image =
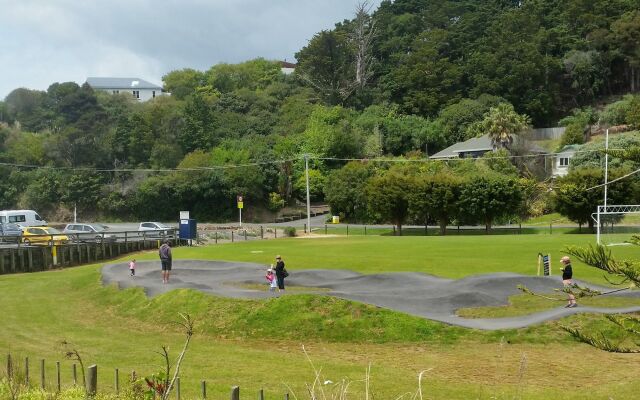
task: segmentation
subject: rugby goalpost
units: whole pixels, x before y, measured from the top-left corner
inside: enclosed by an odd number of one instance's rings
[[[608,162],[609,156],[608,152],[609,148],[609,129],[606,129],[605,140],[605,154],[604,177],[604,184],[598,186],[604,186],[604,204],[598,206],[596,212],[591,215],[596,225],[596,241],[598,245],[602,245],[602,230],[606,223],[611,222],[613,226],[614,216],[621,216],[623,219],[625,215],[636,214],[640,214],[640,205],[607,205],[608,195],[608,187],[609,183],[608,178]],[[605,243],[606,246],[627,245],[630,243],[624,242],[620,243]]]

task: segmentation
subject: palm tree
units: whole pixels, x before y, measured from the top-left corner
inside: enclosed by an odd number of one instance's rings
[[[526,115],[522,115],[517,113],[512,105],[508,103],[501,103],[495,107],[493,107],[486,113],[481,125],[481,129],[483,133],[488,134],[492,142],[494,149],[504,148],[508,150],[513,141],[513,135],[526,129],[530,126],[530,118]]]

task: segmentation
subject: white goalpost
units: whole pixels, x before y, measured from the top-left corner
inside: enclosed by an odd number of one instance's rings
[[[636,214],[640,214],[640,205],[600,205],[592,216],[596,226],[596,241],[598,245],[605,245],[609,246],[622,245],[628,245],[629,243],[620,240],[620,234],[626,234],[635,233],[640,234],[640,226],[634,221],[624,221],[625,217]],[[609,232],[613,236],[606,236]],[[616,233],[616,224],[618,224]]]
[[[635,228],[633,224],[637,221],[630,221],[625,217],[635,214],[640,214],[640,205],[608,205],[608,161],[609,157],[608,153],[609,145],[609,129],[607,129],[605,135],[605,153],[604,176],[604,184],[599,186],[604,186],[604,204],[597,207],[597,211],[592,216],[596,225],[596,241],[599,246],[603,244],[608,246],[623,245],[627,245],[630,243],[620,240],[620,235],[615,235],[615,224],[619,224],[618,229],[618,233],[633,233]],[[603,235],[609,232],[613,234],[612,240],[603,240]],[[634,233],[640,233],[640,229],[638,231]]]

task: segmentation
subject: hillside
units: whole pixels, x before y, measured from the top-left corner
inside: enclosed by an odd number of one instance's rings
[[[82,219],[174,219],[178,210],[190,209],[200,220],[221,221],[235,218],[235,197],[244,194],[248,218],[305,199],[303,154],[311,154],[311,201],[327,202],[326,185],[333,172],[345,166],[343,159],[415,157],[436,152],[457,142],[486,133],[492,108],[500,108],[528,126],[550,126],[562,117],[575,116],[608,96],[629,93],[626,106],[609,110],[610,121],[638,126],[640,115],[637,64],[640,23],[637,2],[625,0],[578,1],[455,1],[400,0],[382,2],[378,9],[362,8],[352,19],[338,23],[333,30],[318,32],[296,55],[298,62],[295,74],[283,75],[279,63],[259,58],[238,64],[218,64],[203,72],[187,68],[166,73],[163,88],[172,94],[141,103],[125,93],[113,95],[71,82],[54,83],[45,91],[17,88],[0,103],[0,163],[0,208],[35,208],[49,219],[68,219],[76,206]],[[539,167],[514,163],[520,175],[542,179]],[[566,123],[580,126],[585,120],[581,117]],[[499,172],[514,171],[506,165]]]

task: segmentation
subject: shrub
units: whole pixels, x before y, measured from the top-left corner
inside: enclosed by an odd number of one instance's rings
[[[289,237],[295,237],[296,235],[296,228],[294,227],[285,227],[284,230],[284,234]]]
[[[562,137],[560,145],[563,147],[567,145],[578,144],[584,144],[584,125],[577,123],[568,125]]]
[[[269,194],[269,196],[268,209],[272,211],[277,211],[281,209],[285,206],[285,201],[280,194],[273,192]]]
[[[607,124],[612,125],[620,125],[627,124],[627,115],[631,107],[631,103],[632,95],[626,95],[623,99],[613,103],[606,106],[602,113],[602,121]]]

